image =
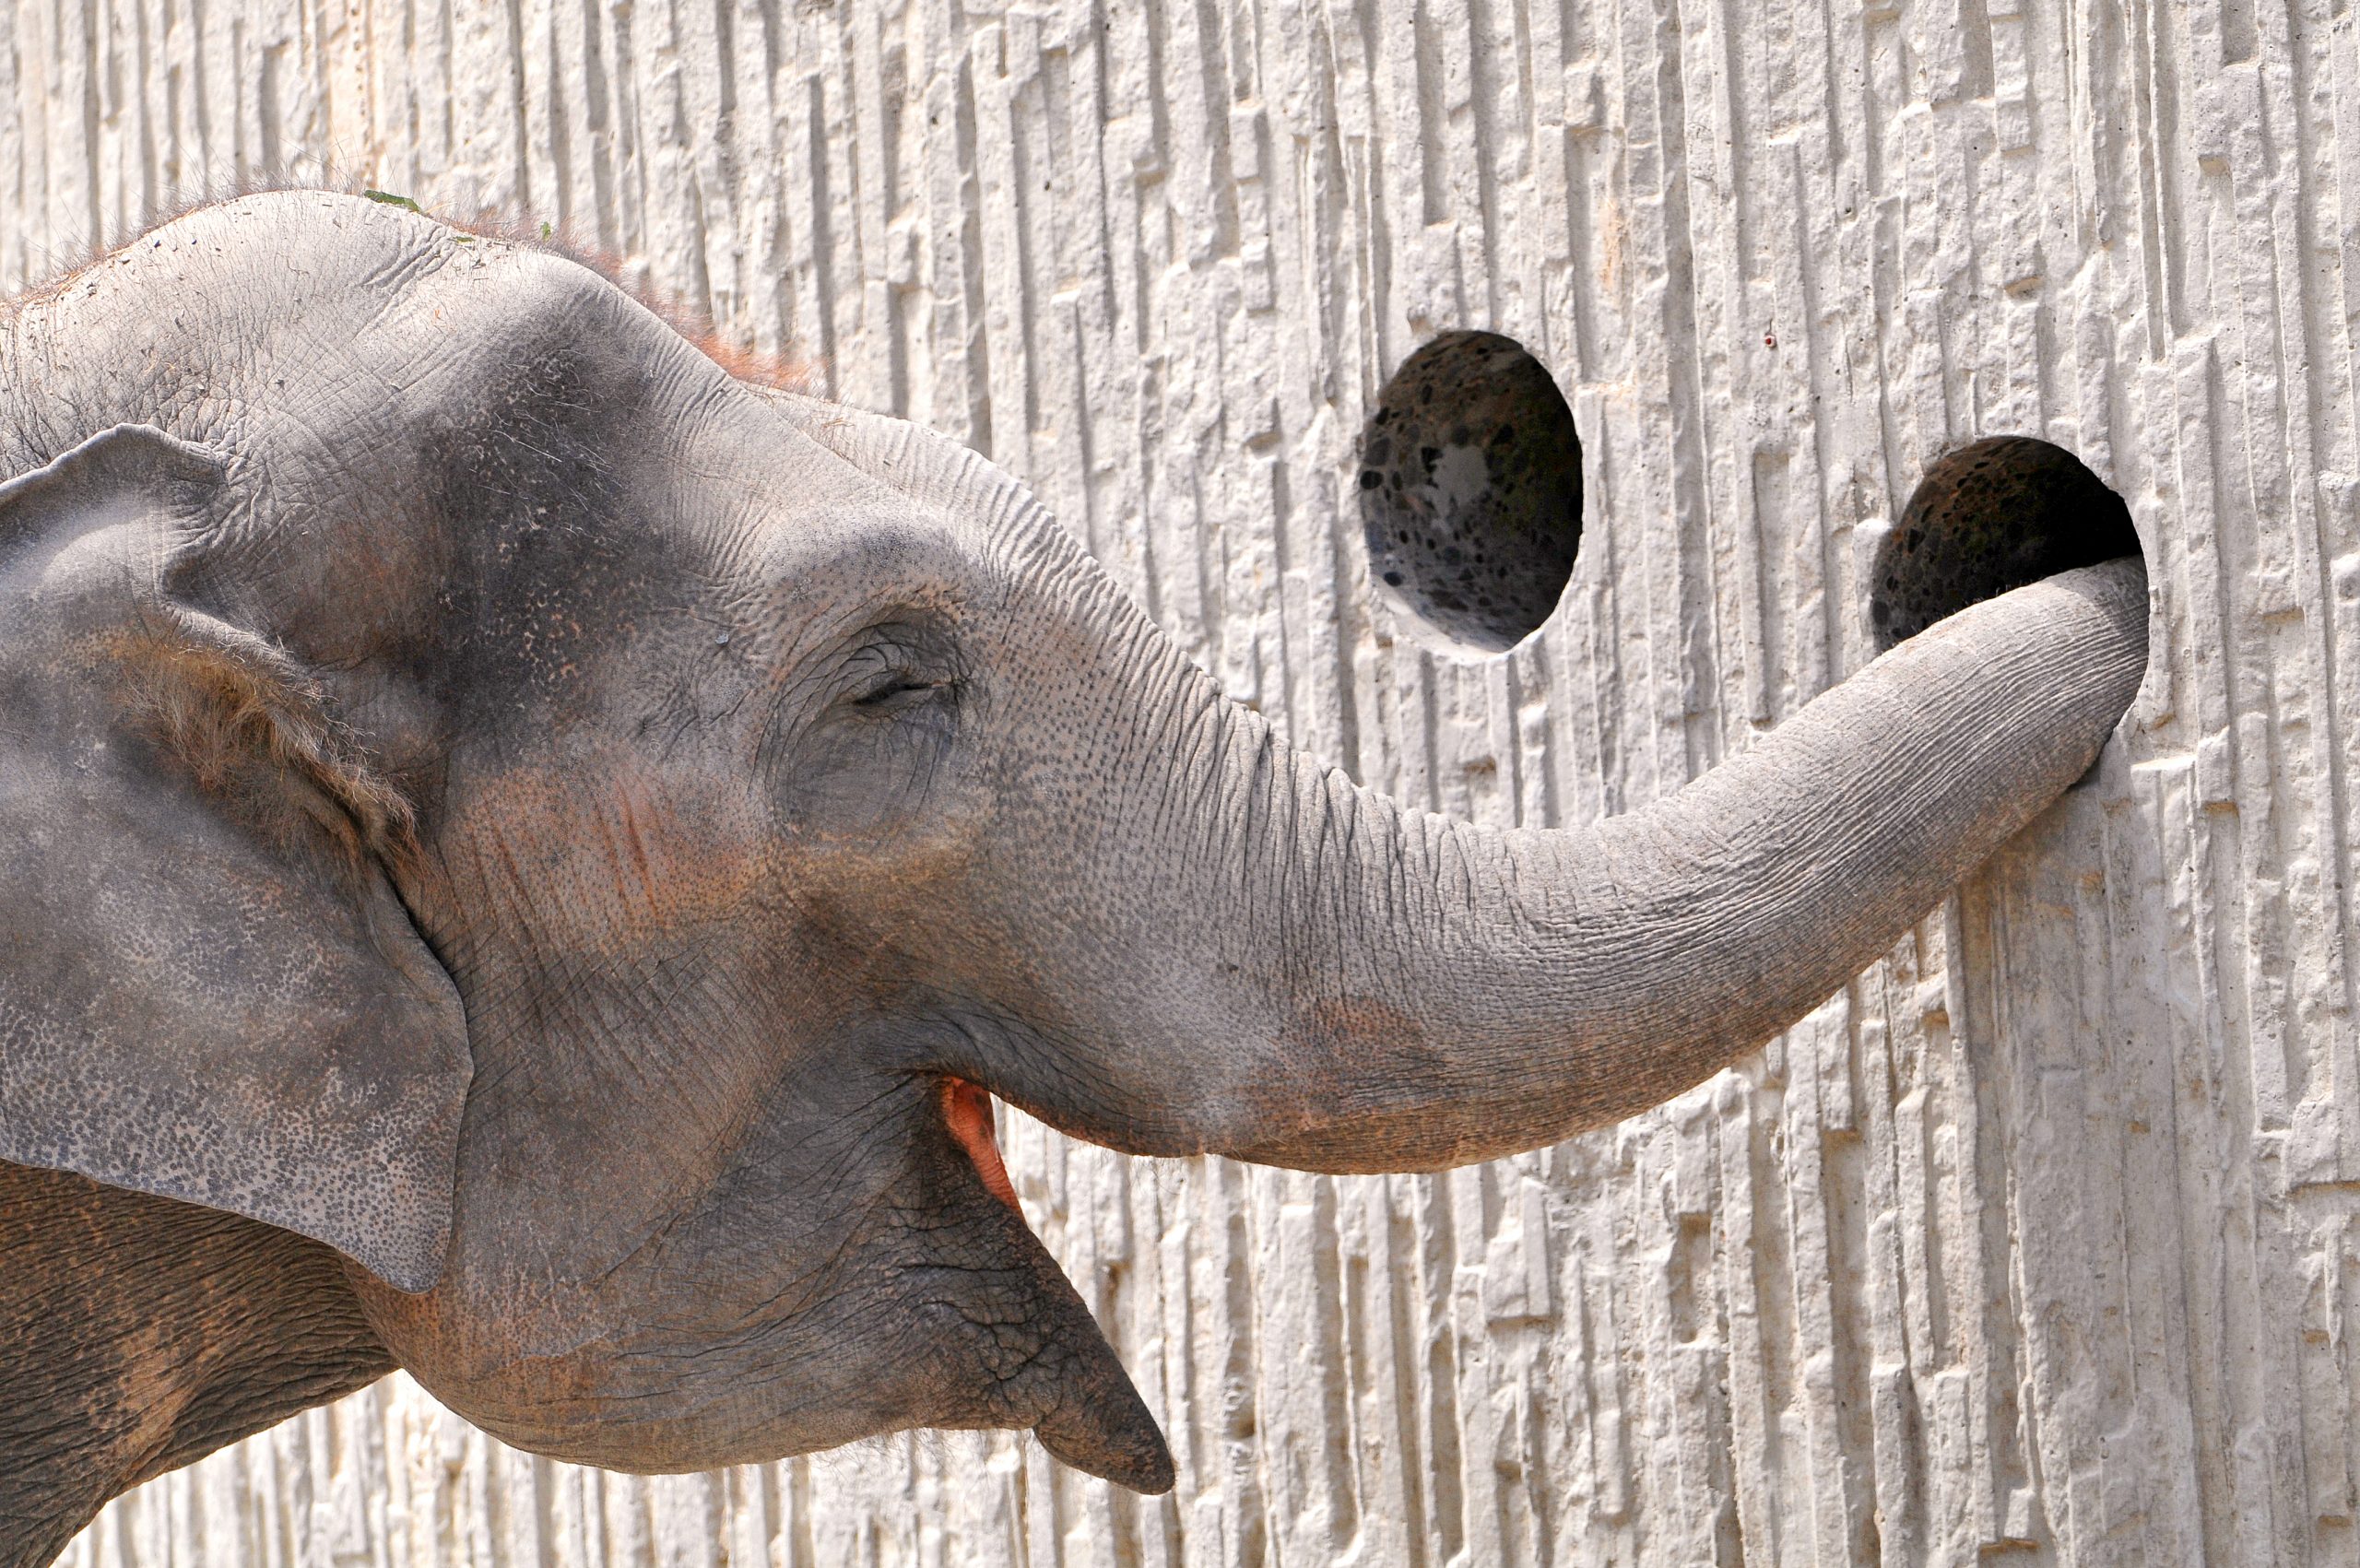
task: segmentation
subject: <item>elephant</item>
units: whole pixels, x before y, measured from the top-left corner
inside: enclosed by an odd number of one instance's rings
[[[993,1142],[996,1100],[1110,1149],[1348,1173],[1433,1170],[1545,1146],[1649,1108],[1743,1057],[1847,983],[2092,766],[2143,677],[2148,588],[2135,557],[2064,572],[1969,606],[1885,653],[1676,794],[1580,829],[1498,829],[1410,809],[1302,754],[1189,660],[1020,484],[963,446],[907,423],[738,375],[590,265],[350,194],[278,190],[187,212],[9,308],[1,326],[0,730],[0,1565],[43,1563],[117,1491],[400,1366],[475,1425],[535,1454],[646,1473],[768,1460],[911,1427],[1029,1429],[1063,1463],[1147,1493],[1174,1481],[1162,1432],[1087,1309],[1025,1222]]]

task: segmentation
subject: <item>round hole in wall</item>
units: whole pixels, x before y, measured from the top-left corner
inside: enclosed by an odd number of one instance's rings
[[[1418,348],[1386,383],[1363,434],[1357,482],[1372,575],[1397,606],[1453,642],[1486,651],[1505,650],[1537,629],[1554,608],[1571,575],[1581,538],[1581,450],[1571,411],[1550,372],[1511,338],[1488,331],[1446,331]]]
[[[2051,442],[2024,436],[1998,436],[1959,446],[1937,459],[1915,489],[1898,524],[1878,543],[1871,567],[1870,609],[1877,647],[1882,652],[1962,608],[2062,571],[2142,552],[2125,502],[2074,455]]]

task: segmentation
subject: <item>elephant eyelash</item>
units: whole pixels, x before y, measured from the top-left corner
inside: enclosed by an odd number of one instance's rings
[[[869,627],[860,645],[851,651],[842,670],[839,701],[846,708],[870,714],[893,713],[955,697],[963,684],[955,643],[932,619],[914,617],[910,620]]]
[[[886,681],[870,690],[852,700],[852,705],[858,708],[875,710],[894,705],[897,700],[913,700],[929,694],[955,690],[959,682],[950,679],[926,681],[908,677],[896,677]]]

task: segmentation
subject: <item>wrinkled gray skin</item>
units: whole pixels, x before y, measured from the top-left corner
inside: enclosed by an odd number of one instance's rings
[[[1290,749],[1175,650],[1015,484],[962,449],[902,423],[741,384],[593,272],[359,199],[279,193],[196,212],[19,307],[1,334],[0,593],[0,1563],[41,1562],[112,1491],[399,1364],[475,1423],[537,1453],[635,1470],[771,1459],[908,1426],[1031,1428],[1067,1462],[1144,1491],[1172,1483],[1161,1434],[1079,1299],[985,1173],[997,1166],[945,1084],[975,1083],[1080,1137],[1139,1154],[1221,1153],[1322,1172],[1432,1169],[1543,1145],[1646,1108],[1740,1057],[1841,985],[2090,765],[2144,665],[2145,584],[2131,561],[2076,572],[1981,605],[1905,644],[1674,798],[1583,831],[1495,831],[1403,809]]]

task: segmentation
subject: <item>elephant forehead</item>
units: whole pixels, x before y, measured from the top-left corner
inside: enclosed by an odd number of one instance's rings
[[[857,584],[871,593],[884,593],[903,584],[933,584],[974,571],[974,553],[963,548],[956,524],[940,512],[887,490],[856,474],[841,485],[836,475],[820,469],[808,489],[775,475],[761,475],[749,481],[749,491],[757,501],[758,537],[750,570],[764,583],[789,591],[812,582]]]

